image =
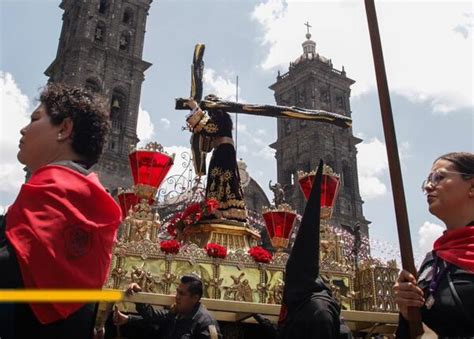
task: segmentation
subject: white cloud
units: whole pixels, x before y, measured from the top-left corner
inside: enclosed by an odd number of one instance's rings
[[[357,155],[357,159],[359,178],[359,186],[361,195],[364,200],[370,200],[387,194],[388,190],[386,184],[388,169],[388,161],[385,144],[377,138],[373,138],[368,141],[360,143],[356,146],[358,151]],[[399,151],[400,163],[403,168],[405,166],[405,162],[408,158],[412,157],[411,152],[411,146],[409,142],[403,141],[399,145]]]
[[[235,79],[231,80],[224,77],[215,73],[217,72],[209,67],[204,70],[204,85],[206,88],[204,93],[211,93],[216,95],[222,99],[225,100],[235,101],[236,97],[236,84]],[[239,93],[239,102],[246,102],[241,95],[241,90],[240,86],[238,87]]]
[[[418,242],[420,253],[426,253],[432,250],[434,241],[441,235],[445,228],[437,224],[425,221],[423,225],[419,228],[418,232],[419,238]]]
[[[274,160],[275,150],[269,147],[270,140],[266,140],[263,138],[269,139],[269,137],[263,129],[258,129],[256,132],[248,128],[247,124],[239,123],[238,128],[239,138],[238,153],[245,153],[249,152],[253,156],[258,158],[262,158],[268,160]],[[240,143],[242,139],[246,143],[244,144]]]
[[[248,153],[249,150],[247,145],[239,145],[241,144],[237,145],[237,152],[240,154],[244,154]]]
[[[255,147],[260,148],[266,147],[270,143],[267,141],[262,139],[261,137],[265,137],[266,135],[257,132],[257,133],[253,130],[248,128],[247,124],[239,123],[238,126],[239,140],[245,140],[247,144],[254,146],[251,148],[255,149]]]
[[[139,109],[137,125],[137,135],[140,140],[139,146],[143,146],[151,140],[155,132],[154,130],[154,126],[151,120],[150,114],[140,106]]]
[[[376,198],[385,195],[387,192],[387,188],[385,184],[378,178],[374,176],[364,176],[360,175],[359,178],[360,193],[364,200],[368,200]]]
[[[388,163],[387,159],[386,150],[384,143],[377,138],[373,138],[367,142],[363,142],[357,145],[358,153],[358,165],[359,171],[365,175],[369,176],[378,175],[385,171],[388,167]]]
[[[247,125],[241,122],[239,122],[237,126],[239,133],[246,133],[248,135],[250,134],[248,130],[248,129]]]
[[[387,187],[382,181],[381,177],[385,174],[388,168],[388,164],[385,145],[381,141],[376,138],[374,138],[369,141],[357,145],[358,152],[357,155],[357,159],[359,175],[359,180],[360,192],[364,200],[372,199],[387,194]]]
[[[260,157],[266,160],[275,160],[275,150],[269,147],[270,146],[266,146],[264,147],[259,149],[252,153],[255,156]]]
[[[161,118],[160,121],[161,125],[159,126],[162,127],[163,129],[167,129],[169,128],[171,123],[169,122],[171,121],[165,118]]]
[[[30,103],[28,97],[22,93],[11,74],[0,71],[0,132],[0,197],[0,205],[4,206],[10,204],[24,181],[25,173],[22,166],[18,161],[16,157],[18,150],[18,142],[20,138],[19,130],[30,122],[27,117],[30,113]]]
[[[473,52],[472,29],[472,7],[470,2],[421,2],[379,1],[376,5],[379,25],[389,85],[391,90],[414,100],[429,102],[435,112],[447,113],[460,108],[471,108],[474,104],[472,97]],[[264,28],[264,35],[261,42],[263,47],[268,49],[267,57],[260,66],[264,69],[278,68],[287,70],[289,60],[295,60],[302,52],[301,42],[305,40],[306,27],[303,26],[303,21],[310,20],[312,38],[316,43],[317,53],[331,59],[335,69],[341,69],[344,62],[347,75],[357,81],[353,88],[352,95],[358,95],[368,90],[375,89],[375,78],[364,3],[360,1],[337,1],[268,0],[254,7],[252,17]]]
[[[460,24],[453,28],[454,31],[460,34],[464,39],[468,39],[471,34],[472,36],[472,30],[474,26],[474,12],[469,12],[471,13],[464,13],[465,21],[463,24]]]

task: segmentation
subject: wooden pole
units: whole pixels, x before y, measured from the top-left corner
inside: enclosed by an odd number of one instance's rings
[[[238,115],[239,114],[235,113],[235,122],[236,120],[235,127],[235,144],[236,156],[238,153]],[[238,94],[238,92],[239,78],[237,74],[236,79],[236,101],[237,103],[239,99]],[[238,156],[237,156],[237,158],[238,160]]]
[[[402,265],[403,269],[407,270],[416,277],[416,270],[414,262],[407,211],[397,143],[394,124],[389,92],[379,31],[374,0],[365,0],[365,5],[372,48],[377,84],[380,105],[386,146],[391,183],[394,203],[399,241]],[[411,337],[415,338],[423,333],[421,322],[421,315],[418,308],[410,308],[410,329]]]

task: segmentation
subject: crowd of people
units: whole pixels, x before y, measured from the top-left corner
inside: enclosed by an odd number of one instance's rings
[[[120,208],[90,169],[98,160],[105,144],[109,126],[108,112],[104,101],[85,89],[58,84],[48,84],[41,93],[39,106],[32,112],[30,123],[20,130],[18,160],[26,166],[27,180],[0,224],[0,289],[57,289],[61,288],[98,289],[102,287],[108,274],[116,232],[121,221]],[[444,154],[436,159],[422,187],[430,212],[444,222],[446,230],[436,241],[420,267],[416,276],[402,269],[393,290],[400,314],[396,338],[410,338],[409,323],[413,319],[411,309],[419,309],[423,322],[441,338],[474,338],[474,154],[468,151]],[[286,267],[285,285],[279,323],[275,324],[257,314],[253,315],[268,338],[351,338],[350,332],[341,320],[339,304],[319,275],[319,230],[321,163]],[[198,276],[183,275],[176,290],[175,304],[168,310],[157,309],[148,304],[136,304],[137,315],[127,315],[116,309],[110,317],[116,326],[141,328],[145,336],[151,338],[223,338],[219,324],[201,303],[203,284]],[[53,303],[0,303],[0,338],[92,338],[97,305],[91,303]],[[228,149],[235,156],[231,135],[231,122],[226,111],[210,112],[205,122],[192,124],[193,132],[216,136],[215,148],[207,193],[218,197],[221,204],[216,217],[227,217],[237,220],[247,220],[236,164],[223,155]],[[127,294],[142,291],[138,283],[128,285]],[[230,172],[229,180],[223,183],[217,170]],[[189,100],[195,110],[199,110],[198,104]],[[230,190],[223,190],[222,185],[230,186]]]

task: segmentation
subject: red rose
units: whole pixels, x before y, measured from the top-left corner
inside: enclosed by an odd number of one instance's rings
[[[211,199],[213,198],[206,200],[206,209],[208,214],[210,214],[217,210],[219,206],[219,202],[215,199]]]
[[[167,228],[168,233],[172,236],[176,236],[176,229],[179,228],[180,224],[182,221],[182,213],[178,213],[174,215],[168,223]]]
[[[164,252],[168,254],[177,254],[179,251],[180,247],[180,243],[176,240],[167,240],[160,242],[160,249]]]
[[[195,203],[188,206],[183,213],[183,218],[187,218],[189,216],[193,214],[195,214],[200,211],[201,208],[199,203]]]
[[[169,222],[167,227],[169,235],[176,236],[176,230],[183,231],[186,227],[194,225],[198,223],[205,215],[209,215],[218,208],[219,204],[217,200],[213,199],[208,199],[190,205],[182,212],[176,213],[174,217]]]
[[[263,248],[259,246],[255,246],[255,247],[250,248],[248,252],[253,258],[256,262],[265,263],[269,263],[272,259],[272,254]]]
[[[196,212],[195,216],[194,221],[197,222],[201,219],[203,215],[201,211],[197,211],[199,212]]]
[[[227,254],[227,250],[226,247],[219,245],[215,243],[208,243],[204,248],[209,256],[211,257],[220,258],[224,259],[225,258]]]
[[[176,227],[173,226],[175,225],[170,224],[167,226],[167,230],[170,236],[171,235],[172,237],[176,237],[177,233],[176,232]]]

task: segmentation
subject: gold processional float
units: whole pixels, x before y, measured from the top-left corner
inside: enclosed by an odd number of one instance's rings
[[[276,322],[283,294],[285,265],[288,258],[287,250],[298,215],[288,204],[283,203],[263,208],[263,217],[272,245],[277,251],[272,254],[256,244],[260,241],[259,232],[247,223],[219,219],[200,220],[205,213],[211,211],[215,202],[203,200],[190,202],[184,212],[178,213],[167,222],[169,232],[176,239],[160,240],[157,235],[163,224],[154,206],[157,191],[173,164],[174,157],[165,153],[162,146],[156,143],[150,143],[143,149],[134,149],[129,156],[134,185],[132,189],[119,191],[118,198],[124,217],[117,242],[114,248],[111,269],[105,288],[124,290],[132,282],[138,283],[144,292],[129,296],[117,306],[125,312],[134,312],[134,302],[144,302],[159,306],[170,306],[174,301],[174,295],[181,276],[185,274],[196,274],[202,279],[204,286],[203,303],[220,322],[255,322],[249,315],[259,313]],[[324,164],[321,194],[321,253],[320,258],[321,276],[330,287],[341,306],[343,318],[354,333],[369,335],[375,333],[392,336],[398,321],[397,309],[391,291],[399,273],[394,260],[385,266],[376,260],[370,259],[358,264],[351,262],[344,256],[343,243],[339,235],[331,230],[328,222],[331,217],[340,184],[340,177],[328,166]],[[299,171],[297,177],[306,200],[310,192],[315,172],[306,173]],[[100,304],[97,325],[103,324],[112,305]]]

